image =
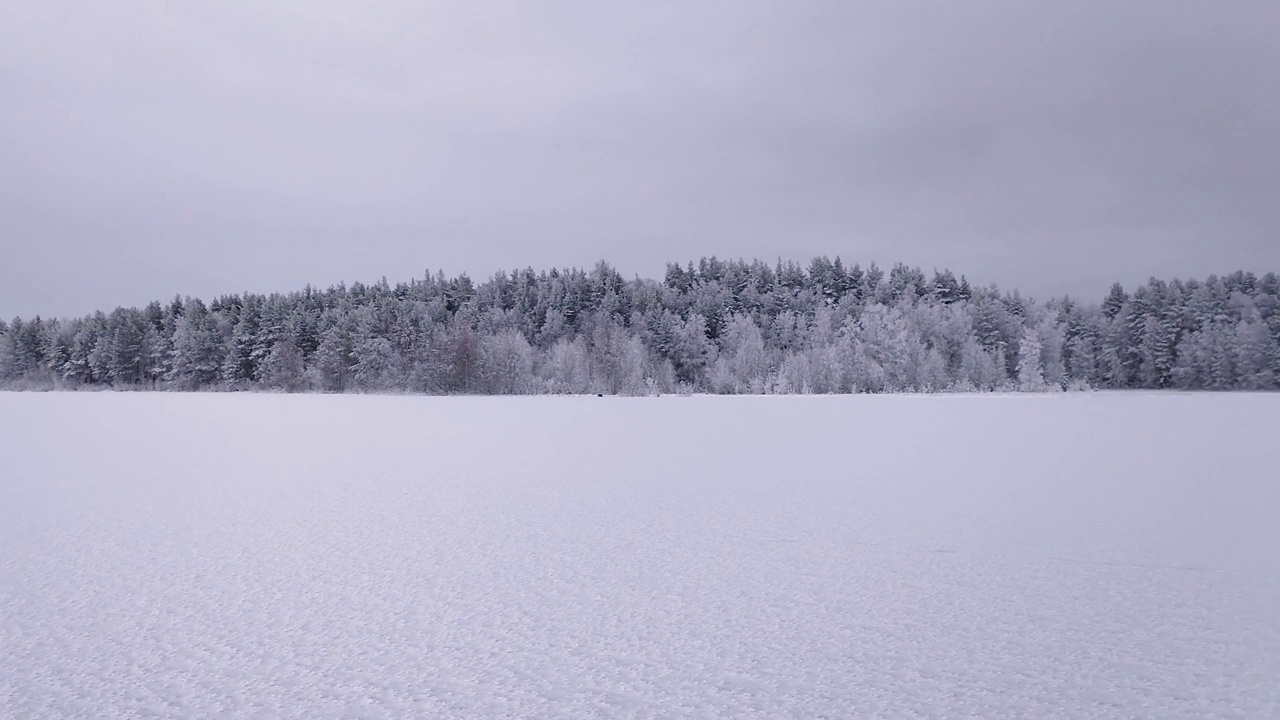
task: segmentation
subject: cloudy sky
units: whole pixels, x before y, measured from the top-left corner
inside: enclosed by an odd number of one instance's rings
[[[289,290],[346,280],[409,279],[432,267],[484,278],[499,269],[590,264],[603,257],[628,275],[660,276],[667,261],[705,256],[807,259],[817,254],[951,269],[1041,296],[1063,293],[1098,297],[1112,281],[1280,268],[1280,3],[1265,1],[804,0],[675,2],[352,0],[8,1],[0,14],[0,315],[68,315],[181,294]]]

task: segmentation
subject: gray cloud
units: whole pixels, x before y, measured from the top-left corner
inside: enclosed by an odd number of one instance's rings
[[[193,2],[12,3],[0,23],[0,314],[73,314],[180,293],[292,290],[308,282],[413,277],[430,267],[482,277],[499,268],[614,262],[626,273],[659,274],[665,262],[707,255],[805,258],[822,252],[855,261],[943,266],[1030,292],[1099,295],[1112,280],[1280,267],[1280,87],[1271,76],[1280,64],[1280,7],[1272,3],[939,1],[642,3],[624,7],[584,2],[367,3]]]

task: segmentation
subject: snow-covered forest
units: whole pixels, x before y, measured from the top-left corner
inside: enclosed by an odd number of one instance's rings
[[[0,323],[0,384],[18,388],[260,389],[338,392],[404,391],[435,394],[647,393],[849,393],[1041,390],[1084,388],[1274,389],[1280,386],[1280,279],[1241,272],[1199,280],[1151,281],[1129,293],[1117,284],[1099,305],[1063,298],[1040,302],[994,287],[974,287],[948,270],[928,274],[900,263],[887,272],[820,257],[808,265],[703,259],[696,265],[669,264],[664,280],[626,279],[604,261],[590,269],[500,272],[484,283],[437,273],[409,283],[340,286],[282,294],[224,296],[209,302],[187,297],[70,320],[16,319]]]

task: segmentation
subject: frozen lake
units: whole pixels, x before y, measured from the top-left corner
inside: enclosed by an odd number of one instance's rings
[[[1161,718],[1280,718],[1280,395],[1110,394],[1031,396],[664,398],[467,398],[70,393],[0,395],[0,718],[292,717]]]

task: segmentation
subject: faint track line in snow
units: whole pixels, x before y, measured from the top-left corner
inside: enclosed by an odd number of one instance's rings
[[[723,537],[728,537],[736,539],[756,541],[758,542],[779,543],[798,544],[807,542],[806,540],[791,538],[781,538],[747,535],[724,535]]]
[[[1143,563],[1118,561],[1093,560],[1058,556],[1051,556],[1049,560],[1073,564],[1136,569],[1151,571],[1189,572],[1206,574],[1217,573],[1225,573],[1223,569],[1190,566],[1168,565],[1152,563]]]

